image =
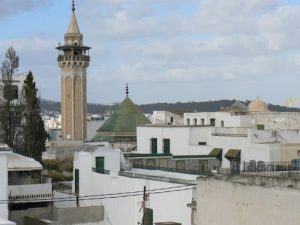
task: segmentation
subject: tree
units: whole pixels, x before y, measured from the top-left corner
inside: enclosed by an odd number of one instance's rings
[[[5,55],[5,59],[2,64],[1,69],[1,87],[0,94],[1,92],[0,101],[0,137],[3,142],[14,149],[18,149],[20,145],[21,141],[21,131],[22,109],[22,104],[20,104],[20,99],[16,94],[16,90],[18,94],[18,91],[15,85],[13,85],[13,77],[19,66],[19,58],[16,52],[13,47],[9,47]]]
[[[23,113],[23,141],[22,150],[21,154],[35,159],[41,162],[42,158],[42,152],[46,150],[45,145],[46,140],[49,136],[44,127],[44,123],[41,117],[40,101],[37,95],[38,90],[34,81],[33,76],[31,70],[26,77],[23,87],[24,110]]]

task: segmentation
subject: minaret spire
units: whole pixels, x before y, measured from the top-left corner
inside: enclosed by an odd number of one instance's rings
[[[126,83],[126,95],[128,98],[129,92],[128,83]]]
[[[75,11],[75,2],[76,1],[72,0],[72,8],[73,14]]]

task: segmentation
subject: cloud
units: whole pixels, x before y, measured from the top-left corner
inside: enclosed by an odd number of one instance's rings
[[[269,89],[267,93],[264,87],[272,85],[275,89],[284,84],[300,82],[300,58],[299,54],[300,44],[299,40],[300,34],[300,6],[273,0],[189,0],[185,1],[179,0],[87,0],[77,2],[76,13],[81,30],[84,35],[84,43],[92,47],[91,52],[91,63],[88,69],[88,81],[91,89],[89,99],[94,102],[99,102],[98,96],[105,96],[109,90],[113,90],[122,83],[129,82],[143,87],[143,94],[138,97],[142,100],[142,96],[154,96],[146,91],[146,86],[155,84],[157,93],[164,95],[165,92],[175,93],[180,85],[186,96],[194,99],[198,97],[197,91],[191,91],[188,85],[194,88],[198,85],[208,92],[202,93],[202,97],[208,99],[210,87],[219,90],[219,97],[238,98],[232,95],[239,91],[241,98],[250,99],[260,92],[278,102],[285,94]],[[60,72],[56,62],[56,52],[53,47],[63,38],[63,33],[56,39],[45,34],[39,36],[34,34],[32,39],[20,37],[18,40],[0,41],[0,45],[6,48],[12,44],[21,55],[21,63],[27,68],[37,71],[41,85],[42,93],[48,99],[56,88],[59,96],[59,82]],[[9,15],[26,10],[38,10],[44,6],[44,1],[28,0],[24,1],[18,0],[17,9],[11,9],[16,5],[7,0],[0,4],[0,13],[6,6]],[[120,101],[119,96],[111,94],[105,98],[106,102]],[[159,90],[165,85],[169,89]],[[256,93],[250,93],[252,88]],[[256,86],[251,88],[249,84]],[[289,81],[286,77],[294,80]],[[294,90],[290,89],[289,94]]]
[[[54,0],[21,0],[23,1],[17,0],[1,0],[0,14],[0,18],[1,17],[15,16],[17,13],[35,10],[39,8],[49,7],[50,5],[54,3]]]

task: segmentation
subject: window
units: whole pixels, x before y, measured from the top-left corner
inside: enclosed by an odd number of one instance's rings
[[[170,139],[163,139],[163,152],[165,155],[169,155],[170,153]]]
[[[96,157],[96,172],[100,173],[104,173],[104,157]]]
[[[186,122],[189,127],[190,123],[190,119],[185,120],[188,122]]]
[[[194,125],[197,125],[197,119],[195,117],[194,121]]]
[[[78,194],[79,194],[79,169],[75,169],[75,193]]]
[[[222,128],[223,126],[224,128],[224,121],[222,120],[220,124]]]
[[[151,154],[156,155],[157,153],[157,138],[151,138]]]
[[[206,142],[198,142],[198,145],[206,145]]]
[[[173,122],[173,117],[170,117],[170,123],[172,126]]]
[[[211,126],[215,126],[215,119],[213,118],[210,119],[210,124]]]
[[[257,130],[264,130],[265,128],[263,124],[257,124]]]
[[[205,121],[202,117],[201,121],[201,125],[204,125],[205,123]]]
[[[12,85],[11,87],[12,95],[12,99],[18,99],[18,86],[16,85]]]

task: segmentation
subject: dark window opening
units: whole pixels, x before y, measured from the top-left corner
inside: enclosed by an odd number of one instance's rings
[[[204,119],[201,119],[201,125],[204,125],[205,122]]]
[[[210,124],[211,126],[215,126],[215,119],[213,118],[211,119],[210,120]]]
[[[157,153],[157,138],[151,138],[151,154],[156,155]]]
[[[11,96],[10,97],[12,100],[17,99],[18,99],[19,95],[18,94],[18,86],[16,85],[11,85],[10,92],[11,92]]]
[[[170,153],[170,139],[163,139],[163,152],[165,155],[169,155]]]
[[[206,145],[206,142],[198,142],[198,145]]]
[[[190,125],[190,119],[187,119],[187,125]]]
[[[78,194],[79,194],[79,169],[75,169],[75,193]]]
[[[257,130],[264,130],[265,129],[264,125],[261,124],[257,124]]]
[[[194,119],[194,125],[197,125],[197,119]]]
[[[96,172],[104,174],[104,157],[96,157]]]

